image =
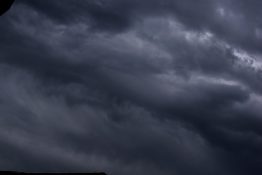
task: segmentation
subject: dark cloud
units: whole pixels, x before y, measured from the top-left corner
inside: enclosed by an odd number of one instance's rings
[[[11,11],[0,18],[0,154],[0,170],[16,170],[34,172],[71,172],[104,171],[115,175],[148,174],[178,174],[185,175],[189,174],[234,175],[261,174],[262,152],[261,83],[261,27],[259,2],[255,0],[246,2],[233,0],[227,1],[203,0],[196,2],[191,0],[137,1],[121,0],[107,1],[100,0],[94,1],[81,0],[45,1],[21,0],[15,3]]]
[[[3,0],[2,2],[1,0],[0,14],[1,15],[2,15],[7,11],[9,10],[14,1],[15,0]]]

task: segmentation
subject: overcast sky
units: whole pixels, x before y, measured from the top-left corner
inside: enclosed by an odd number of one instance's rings
[[[262,175],[262,169],[262,0],[256,0],[37,0],[17,0],[9,12],[0,17],[0,170],[13,170],[35,172],[81,172],[104,171],[111,175]]]

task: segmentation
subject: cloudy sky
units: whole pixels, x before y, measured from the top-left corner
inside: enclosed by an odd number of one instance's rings
[[[262,175],[262,169],[262,13],[260,0],[98,0],[17,0],[9,12],[0,17],[0,170],[13,170],[33,172],[81,172],[104,171],[111,175],[249,175]]]

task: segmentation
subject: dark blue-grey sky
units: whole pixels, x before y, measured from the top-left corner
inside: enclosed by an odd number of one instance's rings
[[[250,175],[262,175],[262,13],[261,9],[262,1],[258,0],[84,0],[16,0],[11,9],[0,18],[0,170],[13,170],[35,172],[79,172],[104,171],[111,175]]]

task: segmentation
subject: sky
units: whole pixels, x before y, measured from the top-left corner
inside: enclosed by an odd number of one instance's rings
[[[99,0],[16,0],[11,9],[0,18],[0,170],[12,170],[30,172],[84,172],[103,171],[111,175],[248,175],[262,175],[262,13],[261,9],[262,1],[258,0]]]

